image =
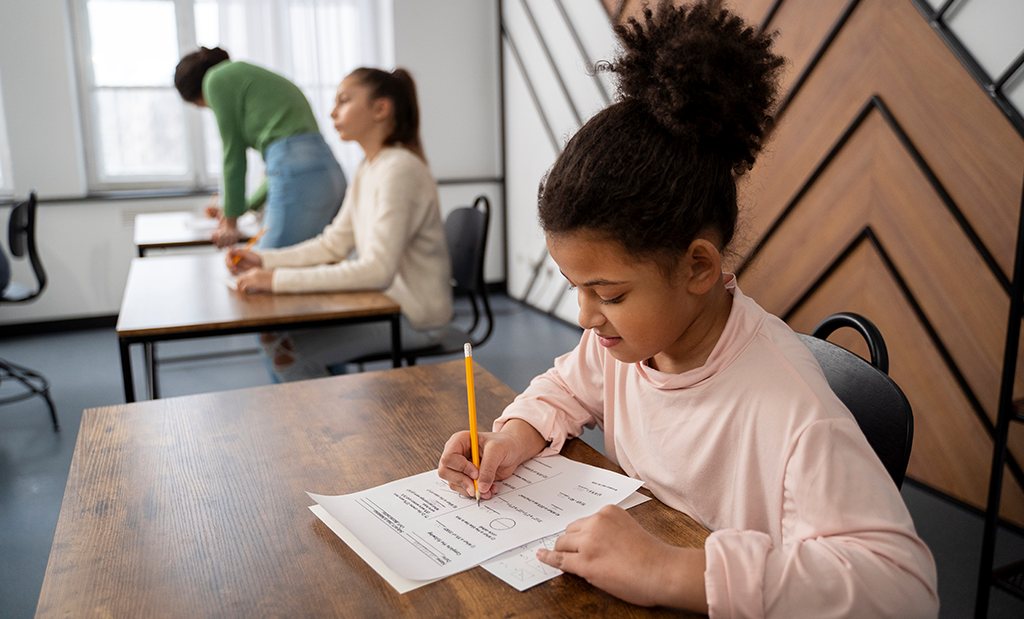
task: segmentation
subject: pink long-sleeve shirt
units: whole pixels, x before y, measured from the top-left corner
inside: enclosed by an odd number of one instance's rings
[[[814,357],[787,325],[742,294],[730,276],[727,286],[735,297],[726,327],[704,366],[681,374],[662,373],[645,364],[617,362],[588,329],[574,351],[556,359],[553,368],[535,379],[495,422],[495,430],[514,417],[528,422],[550,441],[549,453],[559,451],[566,439],[595,424],[604,430],[606,452],[628,474],[641,480],[662,502],[695,518],[712,531],[706,542],[706,591],[711,617],[932,617],[937,616],[936,569],[930,552],[918,536],[899,492],[847,409],[831,391]]]

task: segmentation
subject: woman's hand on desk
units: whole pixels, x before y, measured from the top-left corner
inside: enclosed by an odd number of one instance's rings
[[[273,269],[253,268],[238,276],[237,281],[237,287],[240,292],[248,294],[268,293],[272,292]]]
[[[556,541],[553,550],[541,549],[537,552],[538,559],[546,564],[582,577],[595,586],[628,602],[646,606],[669,606],[704,613],[708,612],[704,581],[705,559],[703,549],[685,548],[669,545],[647,531],[620,506],[606,506],[595,515],[572,522]]]
[[[210,199],[204,208],[204,213],[208,218],[215,219],[220,218],[222,215],[219,203],[218,194],[214,193],[210,198]]]
[[[235,275],[248,271],[251,269],[263,267],[262,259],[259,254],[251,250],[242,248],[230,248],[226,255],[226,264],[230,272]]]
[[[218,247],[226,247],[236,244],[239,240],[241,235],[237,227],[236,218],[222,217],[217,228],[213,233],[211,240]]]

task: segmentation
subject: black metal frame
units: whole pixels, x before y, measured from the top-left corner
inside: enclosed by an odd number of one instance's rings
[[[386,314],[311,321],[288,321],[268,324],[228,327],[199,331],[192,330],[166,334],[148,335],[119,335],[119,346],[125,401],[129,403],[135,401],[135,393],[130,350],[133,344],[151,345],[157,342],[187,339],[194,339],[248,333],[258,333],[263,331],[313,328],[381,321],[389,321],[391,329],[392,353],[392,365],[397,368],[402,366],[401,345],[400,312]],[[152,397],[159,397],[154,375],[150,384]],[[156,372],[154,368],[147,359],[147,372]]]
[[[1024,187],[1022,187],[1021,210],[1019,216],[1013,275],[1002,373],[989,486],[975,609],[975,617],[987,616],[991,587],[995,585],[1016,596],[1024,598],[1024,580],[1024,560],[993,571],[995,545],[998,529],[1004,463],[1015,461],[1007,448],[1010,421],[1024,422],[1024,416],[1013,398],[1014,382],[1020,343],[1021,320],[1024,315]]]
[[[923,0],[912,0],[919,12],[928,20],[930,25],[973,78],[989,96],[1013,125],[1019,134],[1024,135],[1024,118],[1002,91],[1003,86],[1020,68],[1024,61],[1024,53],[1020,54],[1001,75],[994,79],[979,64],[959,39],[948,27],[944,19],[947,12],[956,0],[947,0],[939,9],[934,9]]]
[[[35,289],[26,296],[7,298],[0,295],[0,303],[22,303],[31,301],[41,295],[47,284],[47,276],[37,252],[35,237],[37,198],[35,191],[31,191],[27,199],[16,203],[11,210],[7,234],[11,252],[18,257],[28,256],[29,263],[36,280]],[[59,424],[54,404],[49,394],[49,384],[46,378],[38,372],[4,359],[0,359],[0,382],[7,380],[17,381],[26,391],[0,399],[0,405],[23,400],[38,396],[43,398],[48,408],[54,431],[59,431]]]
[[[60,428],[54,404],[49,394],[49,384],[46,378],[38,372],[4,359],[0,359],[0,383],[13,379],[22,385],[27,391],[0,399],[0,406],[38,396],[44,399],[49,411],[54,431],[58,432]]]

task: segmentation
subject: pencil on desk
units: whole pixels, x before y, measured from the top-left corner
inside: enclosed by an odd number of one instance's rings
[[[475,394],[473,376],[472,351],[472,347],[469,342],[464,345],[466,376],[466,381],[469,417],[469,428],[471,444],[471,453],[472,461],[479,474],[480,461],[475,399]],[[480,494],[478,480],[474,478],[473,483],[475,492],[475,496],[478,506],[480,501]]]
[[[266,232],[267,228],[262,228],[252,237],[249,240],[244,247],[242,251],[247,251],[252,249],[252,248]],[[232,264],[236,266],[241,259],[241,255],[236,255],[233,260]]]

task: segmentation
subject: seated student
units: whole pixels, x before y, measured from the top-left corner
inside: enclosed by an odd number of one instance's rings
[[[357,142],[366,154],[349,187],[338,216],[316,238],[284,249],[252,251],[234,248],[227,253],[227,265],[238,274],[238,290],[247,293],[274,293],[382,290],[402,307],[402,343],[408,347],[426,346],[440,341],[440,327],[448,323],[453,312],[449,257],[440,214],[437,187],[426,162],[419,136],[419,113],[414,82],[405,70],[386,71],[359,67],[341,82],[331,116],[342,140]],[[275,380],[288,381],[327,375],[327,366],[390,349],[390,331],[388,325],[369,323],[327,329],[264,334],[260,340],[272,361]]]
[[[567,439],[596,424],[603,429],[607,454],[669,506],[690,515],[712,531],[702,550],[670,546],[648,532],[618,506],[570,524],[551,550],[538,551],[538,558],[631,603],[677,607],[721,617],[933,617],[937,614],[936,571],[930,552],[918,536],[900,494],[849,412],[831,391],[814,357],[787,325],[741,293],[734,275],[722,272],[722,254],[732,238],[737,217],[736,175],[751,167],[763,141],[783,59],[771,53],[771,39],[711,2],[675,8],[667,2],[617,30],[625,49],[612,67],[620,79],[621,99],[597,114],[572,138],[541,185],[539,211],[550,254],[578,295],[582,341],[506,408],[490,433],[480,433],[482,459],[478,469],[471,464],[468,432],[456,433],[443,448],[438,471],[453,489],[472,496],[475,478],[484,499],[494,496],[497,483],[530,457],[558,452]]]
[[[175,70],[175,85],[183,100],[200,107],[208,107],[214,112],[222,142],[223,156],[223,213],[208,208],[207,215],[223,215],[212,239],[220,247],[234,244],[240,238],[236,220],[248,209],[263,208],[263,223],[267,233],[260,239],[260,247],[280,247],[304,241],[318,234],[335,216],[346,190],[346,178],[322,136],[310,106],[300,89],[284,77],[252,64],[230,60],[228,53],[220,48],[204,48],[183,57]],[[266,162],[267,179],[247,202],[244,194],[248,148],[258,149]]]

